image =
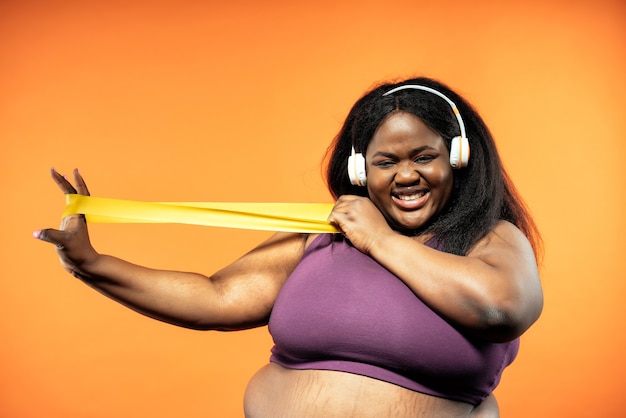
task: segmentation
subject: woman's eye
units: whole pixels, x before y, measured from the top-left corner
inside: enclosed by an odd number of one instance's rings
[[[383,160],[385,161],[380,161],[375,163],[376,166],[384,168],[385,167],[390,167],[394,165],[394,162],[390,160]]]
[[[436,157],[433,155],[421,155],[421,156],[416,157],[414,161],[417,163],[426,163],[431,161],[435,159]]]

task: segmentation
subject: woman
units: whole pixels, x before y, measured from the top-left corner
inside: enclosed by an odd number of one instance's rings
[[[327,182],[336,202],[329,219],[343,234],[318,234],[278,233],[230,265],[212,275],[149,269],[97,252],[90,244],[84,218],[74,215],[64,219],[60,230],[48,229],[35,233],[37,238],[56,244],[64,268],[102,293],[146,315],[181,326],[197,329],[236,330],[268,325],[275,342],[270,362],[251,379],[245,394],[245,411],[247,417],[499,417],[497,402],[492,393],[504,369],[515,358],[520,337],[540,316],[543,300],[536,259],[541,246],[538,232],[503,168],[490,133],[477,113],[459,96],[435,80],[418,78],[374,88],[355,104],[329,151]],[[64,193],[89,194],[82,177],[74,170],[75,188],[53,169],[52,176]]]

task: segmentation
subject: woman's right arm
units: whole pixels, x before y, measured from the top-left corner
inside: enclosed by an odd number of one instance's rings
[[[210,276],[188,272],[157,270],[137,265],[109,255],[99,254],[91,245],[84,216],[72,215],[64,218],[60,229],[45,229],[34,234],[37,238],[55,244],[62,264],[66,270],[103,294],[138,312],[162,321],[193,329],[238,330],[266,324],[274,302],[282,285],[299,262],[305,247],[306,235],[290,233],[277,233],[235,262]],[[63,192],[89,195],[86,185],[78,171],[74,171],[75,189],[71,183],[53,169],[51,175]]]

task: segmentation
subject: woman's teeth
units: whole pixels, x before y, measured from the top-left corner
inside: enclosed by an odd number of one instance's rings
[[[425,192],[421,192],[417,193],[409,195],[398,195],[397,198],[401,200],[406,201],[415,200],[420,198],[424,196],[425,194]]]

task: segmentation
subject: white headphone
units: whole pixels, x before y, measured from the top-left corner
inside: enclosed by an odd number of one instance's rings
[[[451,142],[450,151],[450,165],[455,169],[466,167],[469,160],[470,151],[468,139],[466,135],[465,126],[455,103],[442,93],[432,88],[419,85],[404,85],[395,88],[383,94],[383,96],[389,95],[401,90],[408,89],[414,89],[429,92],[443,98],[450,106],[459,123],[461,135],[453,138]],[[356,153],[353,145],[351,153],[348,159],[348,174],[352,185],[365,186],[367,182],[366,172],[365,159],[362,153]]]

